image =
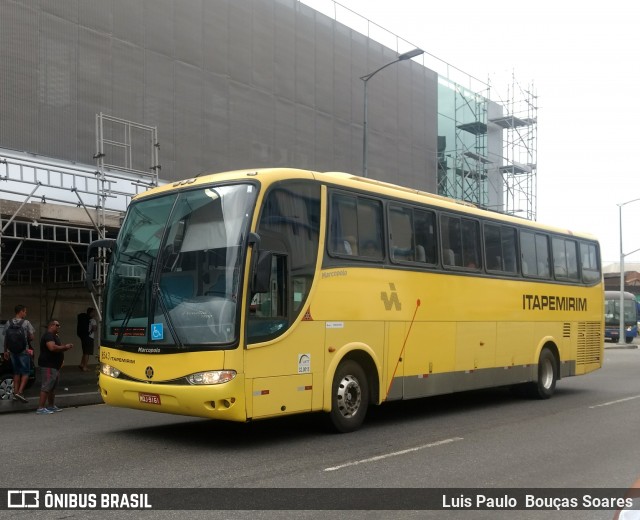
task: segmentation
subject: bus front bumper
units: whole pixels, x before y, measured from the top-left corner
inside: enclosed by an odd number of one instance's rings
[[[195,385],[151,384],[124,379],[113,378],[101,373],[99,379],[99,385],[101,396],[105,403],[114,406],[142,410],[224,420],[245,422],[247,419],[244,392],[244,376],[239,374],[231,381],[217,385]]]

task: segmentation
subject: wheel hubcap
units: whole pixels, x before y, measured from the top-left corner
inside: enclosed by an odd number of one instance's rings
[[[542,386],[546,389],[551,388],[553,381],[553,366],[551,360],[545,359],[542,365],[541,380]]]
[[[346,375],[339,383],[337,391],[337,395],[338,409],[343,417],[349,418],[355,415],[359,409],[361,404],[362,394],[359,382],[353,375]]]
[[[6,400],[10,399],[12,393],[13,385],[13,380],[11,379],[0,380],[0,400]]]

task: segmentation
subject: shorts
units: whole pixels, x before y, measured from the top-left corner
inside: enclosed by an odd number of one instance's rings
[[[30,368],[31,361],[29,356],[25,350],[21,353],[17,354],[10,352],[10,356],[13,368],[13,374],[18,375],[30,375]]]
[[[81,338],[82,350],[83,354],[86,355],[93,355],[94,351],[94,339],[88,336]]]
[[[41,391],[47,393],[52,391],[56,388],[59,378],[59,370],[57,369],[46,367],[41,367]]]

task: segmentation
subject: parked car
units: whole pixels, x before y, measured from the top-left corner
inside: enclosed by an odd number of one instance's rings
[[[3,354],[2,356],[3,349],[0,349],[0,400],[6,400],[10,399],[13,392],[13,368],[10,359],[5,360]],[[26,388],[29,388],[35,381],[35,368],[32,357],[31,368]],[[7,320],[0,320],[0,345],[4,345],[4,326]]]

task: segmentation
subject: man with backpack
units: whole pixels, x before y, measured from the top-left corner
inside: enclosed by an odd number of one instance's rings
[[[23,305],[16,305],[15,310],[15,318],[8,320],[5,325],[4,332],[4,356],[6,360],[10,356],[12,364],[14,377],[13,396],[14,401],[28,402],[23,393],[28,381],[31,365],[31,358],[33,354],[30,344],[34,337],[35,330],[31,324],[26,318],[27,314],[27,308]]]

